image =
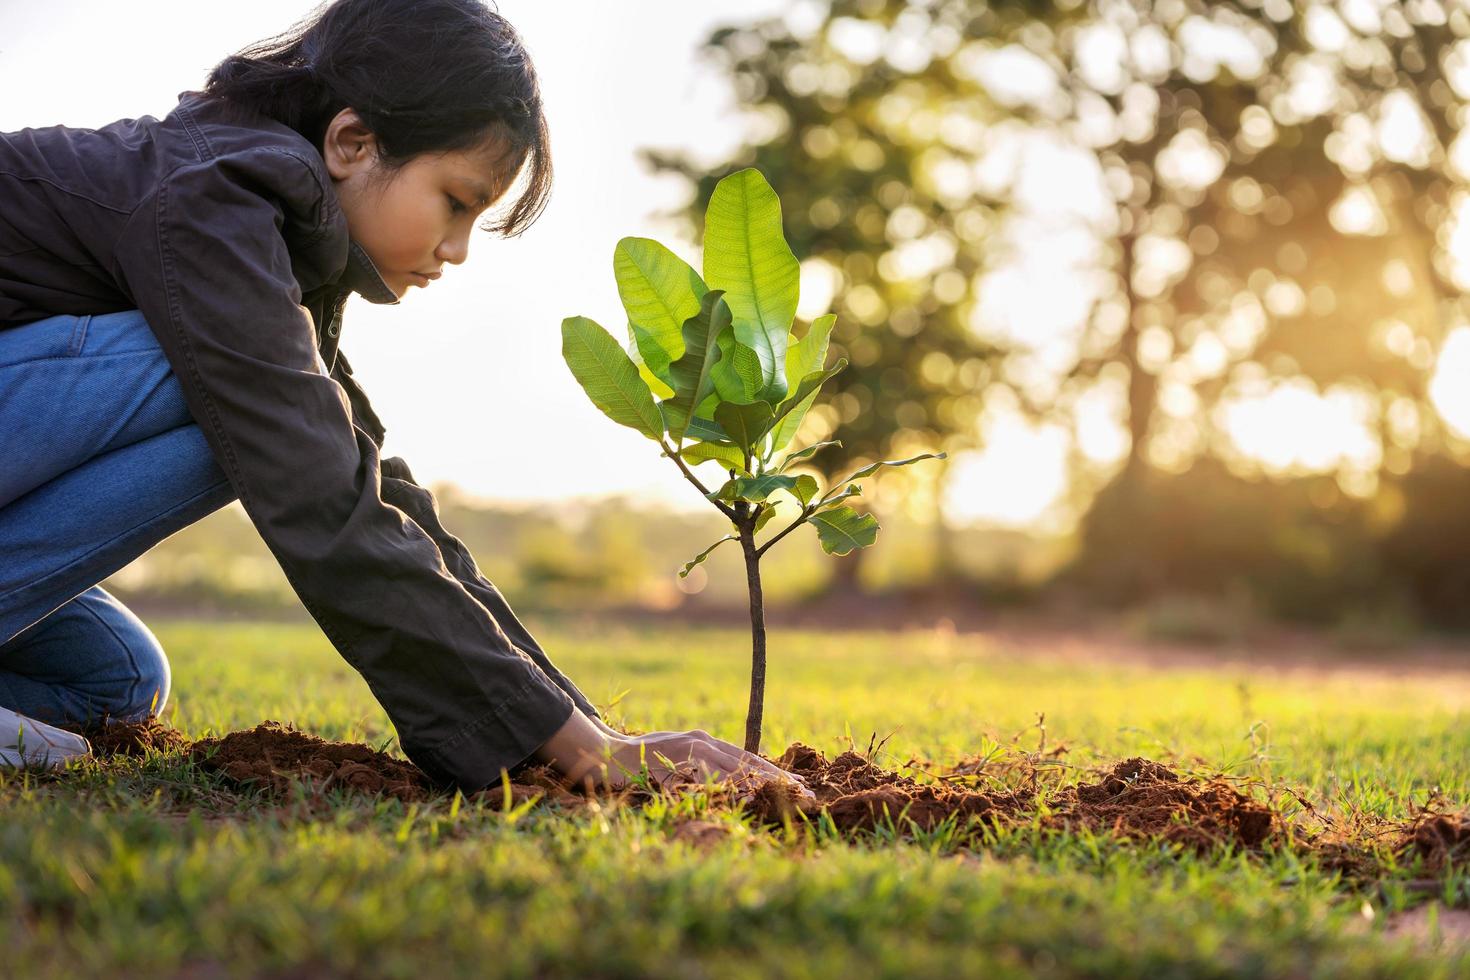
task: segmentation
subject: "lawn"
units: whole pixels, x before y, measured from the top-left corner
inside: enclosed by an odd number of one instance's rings
[[[1349,881],[1292,851],[1195,853],[1101,836],[997,833],[968,848],[945,832],[899,840],[885,830],[851,841],[805,829],[766,831],[695,796],[645,807],[517,808],[448,799],[422,806],[336,794],[325,810],[305,797],[273,802],[231,789],[174,755],[86,764],[61,778],[0,776],[0,925],[5,975],[316,976],[837,976],[1461,976],[1470,957],[1436,941],[1436,920],[1470,907],[1470,875],[1453,867],[1426,884],[1422,867],[1389,867],[1377,882]],[[1075,782],[1124,757],[1142,755],[1189,773],[1247,778],[1297,826],[1316,827],[1284,787],[1331,815],[1405,820],[1436,791],[1456,806],[1470,804],[1470,666],[1461,671],[1175,668],[1020,655],[981,637],[940,632],[822,634],[775,629],[771,641],[764,753],[774,758],[796,739],[832,755],[881,743],[876,762],[917,776],[986,752],[1013,757],[1042,750],[1057,779]],[[361,681],[313,626],[172,622],[153,626],[174,660],[174,692],[165,718],[193,738],[281,719],[325,737],[396,747],[386,718]],[[747,693],[749,635],[737,630],[655,629],[531,622],[540,641],[615,725],[631,730],[697,728],[739,742]],[[1413,906],[1430,939],[1395,938],[1393,924]],[[718,825],[691,840],[691,818]]]

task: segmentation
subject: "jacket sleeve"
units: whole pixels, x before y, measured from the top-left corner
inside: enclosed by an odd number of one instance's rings
[[[310,313],[304,308],[281,228],[286,221],[314,208],[337,209],[336,197],[306,160],[279,148],[264,147],[177,169],[131,216],[117,244],[117,275],[156,334],[182,388],[187,405],[255,527],[279,563],[296,594],[338,651],[363,677],[395,726],[404,752],[433,778],[471,790],[484,787],[531,756],[577,710],[572,698],[509,638],[489,610],[450,572],[440,549],[413,517],[384,497],[378,445],[353,423],[349,401],[340,384],[321,370]]]
[[[515,614],[498,588],[485,578],[462,541],[443,527],[436,501],[431,491],[417,484],[406,462],[399,456],[383,458],[381,465],[383,497],[409,515],[435,542],[447,568],[472,596],[485,606],[518,649],[530,656],[545,673],[570,696],[579,709],[590,718],[602,718],[589,699],[556,666]],[[364,429],[381,448],[384,429],[365,392],[353,376],[350,363],[339,349],[331,372],[348,395],[355,424]]]

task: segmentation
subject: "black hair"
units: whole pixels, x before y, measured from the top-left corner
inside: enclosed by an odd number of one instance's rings
[[[418,154],[474,150],[492,144],[526,176],[526,187],[500,220],[480,227],[507,236],[520,234],[544,211],[552,177],[549,137],[537,76],[521,40],[507,20],[480,0],[336,0],[318,7],[286,33],[260,41],[224,59],[210,72],[202,95],[258,112],[295,130],[321,150],[329,122],[344,108],[352,107],[379,142],[379,163],[390,177]]]

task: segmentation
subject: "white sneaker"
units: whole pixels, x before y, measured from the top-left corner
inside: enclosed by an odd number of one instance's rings
[[[86,738],[19,714],[0,706],[0,766],[61,769],[69,759],[91,755],[91,746]]]

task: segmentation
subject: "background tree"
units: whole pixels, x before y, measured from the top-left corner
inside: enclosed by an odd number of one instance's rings
[[[1362,557],[1363,533],[1341,531],[1347,522],[1384,522],[1359,503],[1430,455],[1466,459],[1466,440],[1442,423],[1429,398],[1430,377],[1447,334],[1465,322],[1461,293],[1470,265],[1455,253],[1470,146],[1457,135],[1470,85],[1470,17],[1462,4],[1249,0],[1112,0],[994,5],[870,1],[807,5],[801,17],[717,30],[705,46],[730,75],[757,124],[749,147],[712,171],[653,152],[650,161],[694,183],[693,218],[723,172],[755,162],[781,187],[792,246],[816,268],[837,269],[842,349],[856,367],[825,408],[867,439],[848,452],[874,459],[920,419],[953,450],[976,443],[977,418],[993,405],[1073,430],[1074,495],[1084,501],[1103,489],[1085,520],[1078,573],[1089,587],[1131,600],[1188,581],[1209,582],[1227,557],[1178,548],[1177,527],[1217,519],[1252,489],[1209,497],[1222,480],[1302,479],[1315,515],[1261,505],[1297,527],[1319,521],[1312,550]],[[1237,440],[1240,419],[1254,414],[1268,426],[1313,425],[1308,410],[1351,416],[1362,438],[1327,452],[1280,456]],[[1104,410],[1124,432],[1121,455],[1090,454],[1081,428]],[[1259,549],[1291,550],[1273,534],[1258,528]],[[1174,478],[1195,466],[1201,479],[1180,483]]]
[[[976,84],[958,77],[942,52],[958,44],[971,17],[962,3],[941,4],[929,13],[903,4],[841,1],[833,3],[808,30],[795,31],[785,18],[717,29],[703,49],[729,76],[752,122],[748,147],[712,168],[679,155],[650,150],[645,157],[656,169],[684,176],[694,193],[684,212],[688,237],[696,237],[713,188],[726,174],[750,165],[764,173],[782,199],[786,237],[802,262],[804,299],[813,292],[832,295],[838,319],[831,339],[832,357],[847,357],[851,366],[823,390],[802,437],[819,441],[840,427],[842,446],[830,448],[816,461],[829,479],[864,463],[936,448],[952,452],[975,445],[982,390],[991,382],[994,347],[969,329],[967,318],[973,279],[982,265],[981,250],[995,218],[991,204],[953,193],[933,172],[940,158],[976,158],[980,135],[999,115]],[[949,539],[936,509],[936,567],[942,581],[950,577]],[[836,563],[838,588],[855,588],[860,550]],[[947,463],[913,477],[943,483]]]

